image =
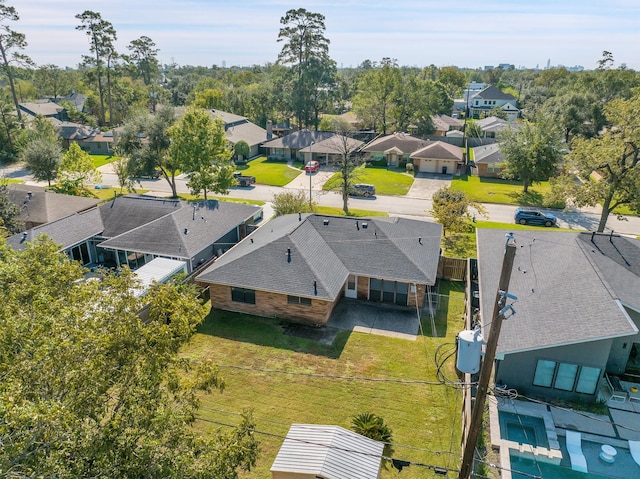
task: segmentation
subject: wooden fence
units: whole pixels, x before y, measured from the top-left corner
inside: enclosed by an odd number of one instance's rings
[[[461,258],[451,258],[443,256],[440,256],[437,275],[439,279],[442,279],[456,281],[465,281],[466,277],[468,260]]]

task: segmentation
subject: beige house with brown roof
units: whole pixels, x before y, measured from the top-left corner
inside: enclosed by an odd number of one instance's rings
[[[422,173],[430,173],[455,174],[464,162],[463,150],[459,147],[445,142],[435,141],[420,149],[411,154],[410,157],[413,161],[415,171]]]

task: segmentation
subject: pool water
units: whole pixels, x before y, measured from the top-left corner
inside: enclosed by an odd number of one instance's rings
[[[502,438],[521,444],[527,444],[536,447],[542,447],[547,448],[549,447],[544,420],[540,417],[521,415],[503,411],[498,412],[501,435]]]
[[[586,474],[581,472],[574,471],[568,467],[537,461],[528,458],[522,457],[515,451],[510,451],[510,467],[512,474],[512,479],[532,479],[531,476],[537,476],[546,479],[609,479],[613,476],[607,475],[603,475],[591,473]]]

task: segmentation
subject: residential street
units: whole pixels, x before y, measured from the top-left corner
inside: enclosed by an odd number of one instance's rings
[[[449,183],[451,176],[439,180],[431,178],[416,178],[416,183],[420,182],[423,186],[414,184],[408,195],[403,197],[378,195],[373,198],[351,197],[349,203],[352,208],[386,212],[393,216],[400,216],[430,218],[431,196],[439,187]],[[273,186],[255,185],[248,187],[235,187],[230,190],[229,197],[251,199],[270,202],[275,194],[287,189],[303,191],[309,193],[309,175],[300,175],[288,185],[282,188]],[[553,210],[552,213],[558,217],[558,226],[565,228],[588,230],[596,230],[599,218],[599,207],[566,212]],[[322,192],[322,184],[331,175],[321,171],[312,175],[312,199],[322,206],[342,207],[342,196],[336,192]],[[608,229],[620,234],[640,236],[640,217],[629,216],[622,222],[614,216],[610,216],[607,225]],[[513,223],[514,205],[485,204],[489,220],[498,222]],[[168,195],[171,190],[166,180],[160,179],[142,181],[142,188],[150,192],[147,194]],[[0,170],[0,176],[24,180],[27,183],[46,186],[46,184],[34,182],[28,171],[16,166]],[[118,181],[108,164],[100,167],[103,185],[118,186]],[[188,189],[184,178],[177,178],[178,192],[187,193]],[[485,219],[479,216],[479,220]]]

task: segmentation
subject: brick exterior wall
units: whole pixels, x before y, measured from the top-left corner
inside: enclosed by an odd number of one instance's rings
[[[340,298],[333,302],[312,298],[310,306],[288,303],[287,295],[276,293],[260,291],[255,291],[255,305],[231,300],[231,287],[224,285],[210,284],[210,292],[211,304],[213,308],[238,312],[267,317],[276,317],[298,323],[320,325],[326,324],[333,310]]]

